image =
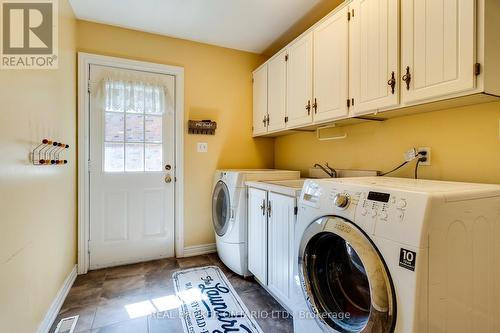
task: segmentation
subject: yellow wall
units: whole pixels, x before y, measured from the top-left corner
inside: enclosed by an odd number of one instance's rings
[[[78,21],[78,51],[87,52],[185,67],[185,119],[214,119],[218,124],[216,136],[185,135],[185,216],[185,246],[214,243],[214,235],[211,220],[211,190],[214,172],[218,168],[256,168],[273,166],[273,139],[253,140],[251,135],[252,101],[251,73],[263,60],[260,56],[253,54],[172,38],[83,21]],[[209,154],[196,153],[196,142],[209,142]]]
[[[403,153],[411,147],[431,147],[431,166],[424,166],[419,169],[420,178],[440,180],[493,183],[500,183],[500,145],[499,134],[500,102],[486,104],[395,118],[379,123],[365,123],[331,130],[331,134],[341,133],[345,130],[348,135],[347,139],[338,141],[320,142],[316,139],[315,134],[304,133],[277,138],[275,145],[275,167],[280,168],[300,169],[306,177],[306,171],[316,162],[323,163],[327,161],[333,168],[350,169],[364,169],[388,171],[403,162]],[[392,176],[413,177],[413,167],[409,166]]]
[[[32,333],[36,331],[58,291],[75,264],[76,232],[76,161],[75,157],[76,119],[75,105],[76,99],[75,19],[67,1],[63,0],[60,4],[59,39],[59,70],[0,70],[0,301],[0,332]],[[46,137],[56,138],[71,145],[67,158],[70,164],[60,167],[43,167],[30,165],[28,157],[33,145]]]

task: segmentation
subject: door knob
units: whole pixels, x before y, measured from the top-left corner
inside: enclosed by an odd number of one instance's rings
[[[165,178],[165,183],[171,183],[172,181],[172,177],[169,175],[168,174]]]

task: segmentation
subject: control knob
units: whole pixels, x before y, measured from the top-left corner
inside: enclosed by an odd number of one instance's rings
[[[349,204],[350,201],[348,196],[345,194],[337,193],[339,194],[336,194],[333,201],[334,201],[334,205],[339,208],[346,208]]]
[[[397,202],[397,207],[398,209],[402,209],[406,208],[407,204],[406,200],[402,199]]]

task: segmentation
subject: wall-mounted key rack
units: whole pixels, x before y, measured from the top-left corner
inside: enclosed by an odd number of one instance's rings
[[[59,142],[54,141],[47,139],[43,139],[39,145],[35,148],[33,150],[30,155],[33,165],[41,165],[45,166],[58,165],[63,165],[69,162],[65,159],[60,158],[64,150],[69,149],[69,145]]]

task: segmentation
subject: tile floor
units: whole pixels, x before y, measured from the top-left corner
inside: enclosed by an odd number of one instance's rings
[[[256,318],[259,324],[265,333],[282,333],[293,332],[292,319],[287,316],[283,308],[255,281],[241,278],[227,269],[215,254],[179,259],[168,259],[92,271],[85,275],[78,276],[50,332],[54,332],[56,326],[61,318],[76,315],[80,316],[75,332],[94,333],[112,333],[116,332],[125,333],[183,333],[181,322],[177,317],[178,309],[171,310],[167,316],[161,316],[149,315],[132,318],[126,309],[127,305],[135,304],[157,298],[175,294],[171,276],[176,270],[209,265],[217,265],[222,269],[235,289],[250,311],[265,311],[281,318]]]

